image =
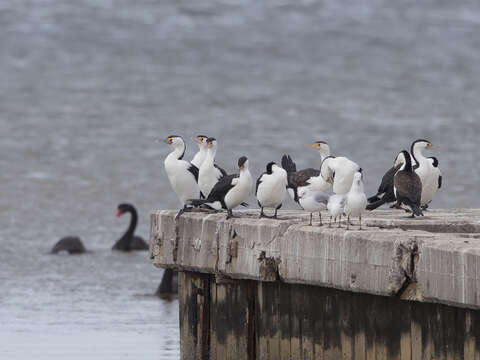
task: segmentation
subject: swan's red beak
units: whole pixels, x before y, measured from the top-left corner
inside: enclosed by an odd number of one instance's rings
[[[122,214],[122,210],[118,209],[116,215],[118,217],[120,217]]]

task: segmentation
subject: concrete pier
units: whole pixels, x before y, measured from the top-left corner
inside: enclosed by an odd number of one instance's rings
[[[182,359],[457,359],[480,359],[480,214],[480,210],[450,209],[429,211],[424,218],[410,219],[404,212],[382,210],[367,214],[364,224],[368,226],[361,232],[356,224],[349,229],[329,227],[324,216],[324,226],[308,226],[308,215],[298,211],[283,211],[278,214],[282,220],[258,219],[258,211],[242,212],[239,218],[226,220],[225,215],[197,212],[184,214],[176,223],[174,211],[160,211],[152,214],[150,252],[155,266],[175,268],[180,271],[180,315]]]

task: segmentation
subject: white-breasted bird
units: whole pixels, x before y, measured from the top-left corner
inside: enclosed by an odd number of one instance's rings
[[[423,153],[424,150],[434,148],[430,141],[423,139],[419,139],[414,141],[411,145],[410,153],[412,158],[412,165],[414,170],[420,178],[422,185],[422,193],[420,202],[422,209],[426,209],[432,200],[438,188],[438,170],[434,167],[431,159],[426,157]],[[438,160],[437,165],[438,167]]]
[[[341,225],[341,216],[342,216],[344,212],[344,208],[346,200],[346,195],[344,194],[334,194],[329,197],[327,205],[327,209],[330,216],[329,228],[330,226],[331,228],[332,217],[336,222],[338,217],[338,226],[340,229]]]
[[[345,157],[339,157],[329,156],[323,160],[320,170],[321,176],[328,182],[333,184],[332,189],[335,194],[344,194],[348,193],[352,185],[355,172],[361,172],[360,166],[356,163]]]
[[[287,177],[288,181],[287,190],[292,200],[298,202],[298,191],[302,192],[307,189],[314,191],[329,192],[331,188],[331,184],[326,181],[321,175],[319,169],[309,168],[297,171],[295,163],[288,154],[282,156],[282,166],[287,172]],[[306,145],[316,150],[320,153],[320,167],[325,157],[329,156],[330,149],[327,143],[322,141],[318,141]]]
[[[345,203],[344,212],[347,216],[347,230],[349,229],[350,217],[353,216],[359,218],[359,228],[361,231],[362,227],[361,222],[363,213],[366,209],[367,202],[367,198],[365,194],[364,189],[362,178],[362,173],[357,171],[354,175],[350,190],[347,195]]]
[[[228,174],[222,168],[218,167],[215,163],[215,157],[217,149],[217,142],[215,138],[211,137],[206,140],[207,148],[207,152],[204,160],[199,169],[199,174],[198,181],[199,187],[204,197],[207,198],[213,188],[221,178]]]
[[[260,175],[256,183],[256,189],[255,194],[257,198],[259,206],[261,207],[260,217],[269,217],[264,214],[264,208],[273,208],[275,211],[273,218],[277,218],[277,212],[281,207],[286,194],[287,178],[287,172],[281,167],[274,162],[269,162],[266,167],[266,172]]]
[[[208,137],[209,136],[203,135],[198,135],[192,138],[192,140],[196,142],[198,145],[199,149],[190,162],[194,165],[199,169],[205,158],[207,153],[207,145],[206,141]]]
[[[327,193],[317,190],[313,190],[310,188],[302,188],[298,193],[298,203],[302,208],[304,210],[310,212],[310,220],[309,225],[312,226],[313,212],[319,212],[319,226],[323,226],[321,214],[321,211],[326,209],[329,197]]]
[[[243,156],[238,159],[239,174],[226,175],[217,182],[206,199],[193,198],[188,200],[187,204],[194,206],[204,206],[211,209],[216,210],[226,209],[228,213],[227,215],[227,219],[233,216],[232,209],[246,202],[253,187],[253,180],[249,169],[247,157]]]
[[[181,136],[172,135],[167,137],[164,141],[175,149],[165,158],[164,164],[167,175],[171,185],[174,191],[177,195],[182,203],[183,207],[177,215],[178,218],[187,208],[186,200],[200,197],[200,190],[197,183],[198,177],[198,167],[183,159],[186,148],[184,140]]]

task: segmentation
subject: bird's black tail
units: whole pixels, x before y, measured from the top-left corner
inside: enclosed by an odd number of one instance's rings
[[[287,174],[294,173],[298,170],[296,170],[296,165],[295,163],[290,156],[291,155],[286,154],[284,155],[283,156],[281,162],[283,168],[286,170]]]
[[[281,163],[283,168],[284,168],[287,173],[287,188],[291,188],[293,190],[294,194],[294,201],[298,202],[298,197],[296,181],[295,179],[296,175],[296,164],[288,154],[286,154],[282,156],[282,158]]]
[[[386,203],[387,201],[382,198],[377,198],[379,197],[375,196],[368,199],[368,204],[366,207],[366,209],[371,211],[376,209]],[[376,198],[377,200],[374,199]]]

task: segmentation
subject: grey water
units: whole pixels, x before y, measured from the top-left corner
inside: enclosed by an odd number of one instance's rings
[[[169,148],[153,140],[174,133],[188,138],[202,132],[219,139],[218,163],[232,172],[239,155],[247,155],[256,176],[269,160],[279,161],[282,153],[290,153],[300,167],[319,166],[318,155],[303,145],[314,140],[328,140],[334,154],[348,156],[363,166],[367,192],[374,192],[384,171],[390,167],[397,152],[417,138],[427,138],[439,147],[430,153],[438,157],[445,182],[432,207],[480,207],[478,152],[480,125],[480,4],[476,1],[421,1],[273,0],[183,1],[123,0],[35,1],[21,0],[0,2],[0,357],[7,359],[123,359],[177,359],[179,355],[178,301],[163,301],[152,296],[163,273],[151,265],[147,253],[119,254],[109,250],[128,225],[128,218],[114,218],[117,203],[129,201],[137,206],[140,216],[138,234],[148,238],[148,214],[154,209],[179,207],[168,185],[162,162]],[[47,255],[57,238],[72,234],[80,236],[92,254],[75,257]],[[188,142],[187,158],[194,154],[193,142]]]

